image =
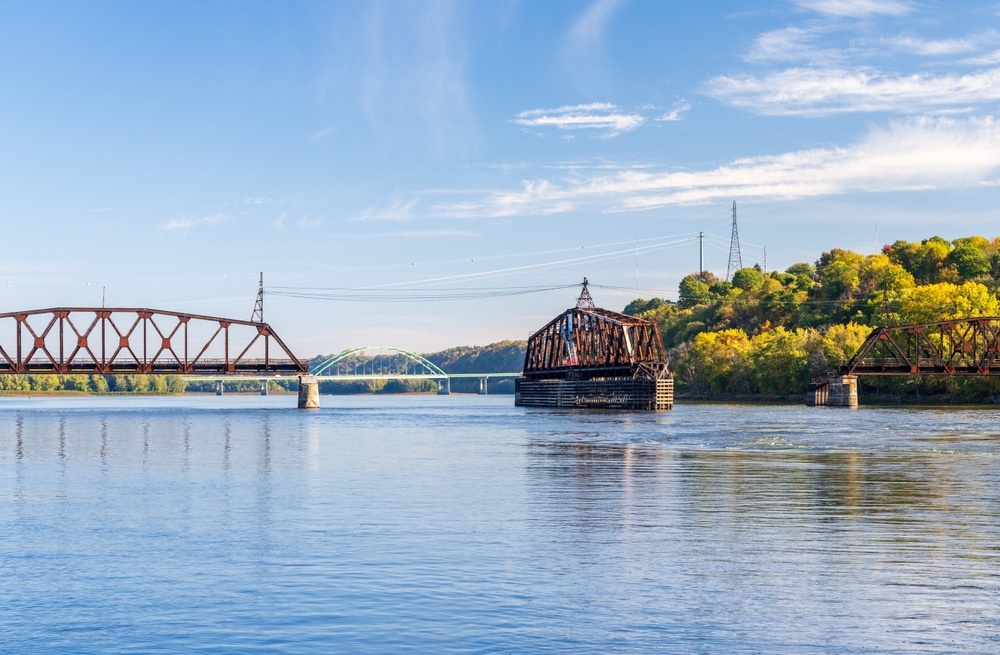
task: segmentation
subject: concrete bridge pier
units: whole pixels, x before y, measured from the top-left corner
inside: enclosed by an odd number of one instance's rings
[[[479,392],[478,390],[479,395],[488,395],[488,378],[481,378],[479,382]]]
[[[268,394],[268,381],[266,380],[262,380],[261,382],[260,395],[263,396],[267,396]]]
[[[437,379],[438,388],[437,391],[437,395],[450,395],[450,379],[448,378]]]
[[[851,375],[830,375],[825,381],[821,380],[810,383],[806,395],[806,406],[829,406],[857,408],[859,404],[858,399],[857,376]]]
[[[320,405],[319,401],[318,380],[315,375],[303,375],[299,377],[298,404],[298,409],[319,409]]]
[[[222,380],[218,380],[216,383],[216,395],[219,396],[223,396],[224,394],[224,384]]]

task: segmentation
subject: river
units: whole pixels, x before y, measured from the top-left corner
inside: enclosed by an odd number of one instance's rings
[[[293,396],[230,396],[219,397],[123,398],[1,398],[0,414],[0,653],[440,653],[1000,653],[1000,409],[847,409],[778,405],[680,404],[670,413],[620,413],[514,408],[511,396],[323,396],[321,411],[295,410]]]

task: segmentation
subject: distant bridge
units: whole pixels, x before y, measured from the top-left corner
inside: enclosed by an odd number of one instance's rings
[[[1000,317],[978,317],[904,326],[880,327],[873,330],[856,353],[840,371],[841,375],[866,376],[901,376],[918,375],[941,376],[1000,376]]]
[[[521,372],[479,373],[448,373],[419,354],[399,348],[388,346],[365,346],[346,350],[311,367],[310,373],[322,381],[326,380],[342,382],[381,380],[432,380],[438,382],[440,391],[445,394],[450,387],[450,379],[472,378],[480,380],[480,393],[487,393],[487,379],[505,378],[512,379],[520,376]]]
[[[143,308],[102,308],[52,308],[0,314],[0,373],[29,374],[166,374],[218,376],[272,376],[305,374],[309,369],[295,357],[270,326],[265,323]]]

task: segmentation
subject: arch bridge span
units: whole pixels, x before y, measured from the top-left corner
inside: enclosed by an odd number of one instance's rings
[[[400,348],[389,346],[366,346],[346,350],[313,365],[309,372],[320,380],[343,381],[390,380],[433,380],[439,383],[439,393],[448,393],[451,379],[472,378],[480,380],[480,393],[487,393],[487,379],[506,378],[512,379],[519,376],[521,372],[453,373],[447,372],[420,354]]]
[[[390,346],[365,346],[346,350],[309,367],[311,374],[326,379],[349,380],[399,379],[445,379],[450,376],[436,365],[417,353]]]

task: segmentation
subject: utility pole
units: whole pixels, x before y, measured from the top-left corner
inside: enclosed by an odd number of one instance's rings
[[[727,266],[727,271],[726,280],[729,281],[732,274],[743,267],[740,250],[737,223],[737,216],[736,201],[733,201],[732,210],[732,231],[729,258],[729,263]]]

